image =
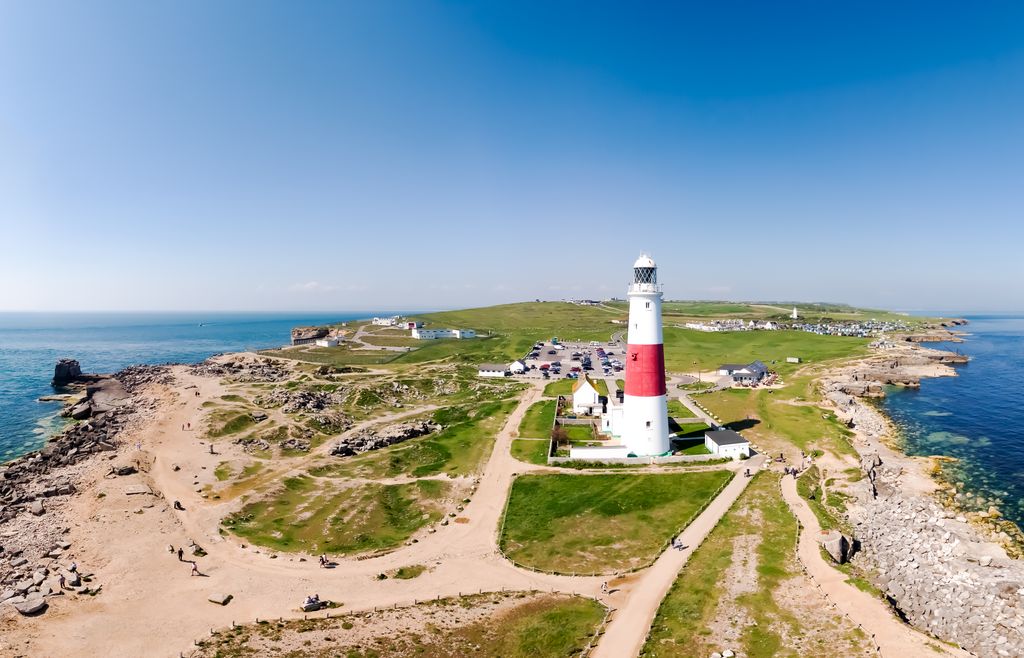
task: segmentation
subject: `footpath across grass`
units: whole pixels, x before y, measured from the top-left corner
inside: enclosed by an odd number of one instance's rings
[[[807,601],[794,606],[794,600],[802,596],[795,587],[812,587],[809,581],[793,582],[801,576],[794,549],[799,525],[778,493],[778,474],[763,472],[758,474],[731,509],[689,559],[658,610],[642,654],[651,658],[685,658],[710,655],[727,647],[721,640],[722,624],[731,624],[737,627],[738,640],[726,644],[739,655],[760,658],[781,655],[821,655],[840,656],[864,655],[869,646],[865,637],[844,618],[825,609],[808,615],[800,606],[815,606]],[[743,593],[730,597],[727,585],[729,572],[752,576],[756,582],[743,582]],[[757,547],[736,561],[736,547],[740,545]]]
[[[505,514],[500,544],[506,555],[517,563],[540,570],[563,573],[605,573],[642,567],[651,562],[671,538],[690,522],[734,475],[729,470],[717,470],[691,473],[639,474],[550,474],[521,476],[514,481]]]

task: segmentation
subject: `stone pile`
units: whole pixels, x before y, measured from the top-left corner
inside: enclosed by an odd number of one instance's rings
[[[47,599],[63,595],[65,591],[87,593],[93,590],[83,587],[83,582],[89,578],[88,574],[83,575],[77,565],[66,556],[71,544],[65,541],[56,541],[34,561],[30,560],[21,549],[7,554],[0,546],[0,566],[4,567],[0,583],[0,606],[12,606],[22,614],[31,615],[43,612],[47,608]],[[64,579],[63,586],[60,579],[62,575]]]
[[[980,656],[1024,656],[1024,563],[1010,559],[995,545],[973,541],[977,534],[966,522],[966,518],[942,507],[930,499],[899,492],[893,473],[869,460],[871,471],[879,481],[879,490],[888,492],[866,502],[861,521],[855,524],[861,550],[854,560],[876,574],[875,582],[912,624],[944,640],[958,644]]]
[[[308,390],[292,390],[281,388],[277,388],[264,395],[253,400],[260,407],[281,407],[284,413],[313,412],[323,411],[332,406],[338,405],[344,402],[345,396],[341,394],[322,391]]]
[[[289,377],[289,371],[269,359],[262,359],[256,361],[240,359],[222,362],[209,360],[190,366],[189,373],[200,376],[225,378],[231,381],[244,383],[259,382],[272,382],[283,381]]]
[[[341,439],[332,447],[331,454],[337,456],[349,456],[382,448],[443,429],[442,425],[429,421],[414,421],[393,425],[371,432],[363,432]]]
[[[170,364],[163,365],[136,365],[130,366],[114,374],[114,378],[121,382],[127,392],[133,393],[150,384],[171,385],[175,379],[169,369]]]

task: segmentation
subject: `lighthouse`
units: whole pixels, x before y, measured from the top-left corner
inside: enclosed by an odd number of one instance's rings
[[[628,290],[629,308],[628,331],[628,345],[625,356],[625,384],[621,425],[618,433],[623,443],[631,453],[641,456],[664,454],[670,450],[662,322],[662,293],[657,281],[657,265],[648,255],[642,254],[633,265],[633,280]]]

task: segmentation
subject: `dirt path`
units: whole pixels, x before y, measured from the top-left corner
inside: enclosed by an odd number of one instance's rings
[[[902,658],[913,656],[938,655],[962,657],[967,658],[971,653],[951,647],[928,637],[903,623],[878,599],[847,582],[845,574],[835,569],[824,560],[816,540],[821,530],[817,519],[808,505],[798,494],[795,478],[783,477],[781,481],[782,495],[790,509],[800,522],[801,530],[798,545],[798,556],[807,574],[831,603],[839,610],[868,633],[880,649],[881,655]]]
[[[515,474],[547,468],[523,463],[511,457],[510,446],[527,408],[541,397],[540,384],[525,391],[498,434],[474,495],[459,516],[466,521],[435,528],[437,532],[417,535],[418,541],[382,556],[365,559],[343,558],[331,569],[320,569],[315,559],[249,546],[237,537],[221,534],[220,519],[239,501],[219,501],[201,498],[202,484],[226,456],[211,453],[201,432],[181,430],[188,423],[198,428],[205,412],[201,403],[226,393],[219,380],[190,375],[184,367],[176,367],[177,386],[163,394],[163,410],[138,436],[126,437],[125,446],[142,441],[142,454],[124,447],[118,458],[148,457],[150,472],[127,479],[103,480],[108,463],[95,463],[94,483],[73,501],[76,524],[68,534],[84,564],[94,565],[96,581],[104,586],[100,596],[76,600],[54,600],[50,612],[39,618],[23,618],[3,630],[30,656],[177,656],[211,629],[258,619],[301,616],[296,606],[309,594],[344,603],[339,612],[365,610],[481,591],[532,590],[578,593],[600,599],[601,577],[568,577],[537,573],[512,566],[497,550],[498,525]],[[628,656],[641,643],[661,598],[690,551],[668,551],[648,570],[625,579],[620,589],[604,599],[618,610],[618,622],[603,655]],[[746,479],[738,476],[683,535],[683,541],[694,549],[733,500]],[[203,546],[208,555],[196,560],[204,577],[189,577],[189,564],[178,562],[167,546],[188,546],[191,539]],[[424,565],[428,570],[412,580],[377,580],[377,574],[410,565]],[[126,496],[125,485],[142,480],[151,486],[156,496]],[[228,606],[210,604],[206,598],[216,592],[234,596]],[[609,648],[628,645],[630,653],[608,653]],[[425,411],[417,409],[389,415],[393,419]],[[186,510],[174,511],[170,503],[179,499]],[[386,422],[384,417],[366,424]]]
[[[620,601],[619,593],[613,593],[610,602],[614,609],[605,632],[592,654],[593,658],[630,658],[639,655],[655,615],[661,603],[680,571],[694,551],[703,541],[744,490],[751,479],[738,473],[720,495],[679,535],[679,539],[687,548],[683,550],[668,549],[655,561],[654,565],[644,572],[627,591],[625,600]],[[742,463],[754,473],[764,464],[764,456],[760,455]]]

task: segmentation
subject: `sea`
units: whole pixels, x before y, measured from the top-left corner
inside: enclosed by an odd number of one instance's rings
[[[923,380],[919,390],[891,387],[879,406],[899,427],[906,452],[913,455],[944,455],[958,460],[944,466],[944,477],[964,483],[966,491],[972,494],[973,507],[987,510],[989,505],[995,505],[1006,518],[1024,527],[1024,398],[1024,316],[966,316],[970,323],[962,329],[970,334],[963,343],[930,343],[926,346],[962,352],[970,357],[970,363],[955,366],[959,376]]]
[[[62,405],[58,402],[38,402],[39,397],[59,392],[50,386],[55,363],[61,358],[76,358],[86,373],[111,373],[133,364],[194,363],[220,353],[271,348],[289,344],[291,327],[302,325],[320,325],[372,317],[375,313],[363,311],[313,314],[234,313],[0,313],[0,464],[41,447],[48,437],[59,431],[65,422],[59,415]]]

